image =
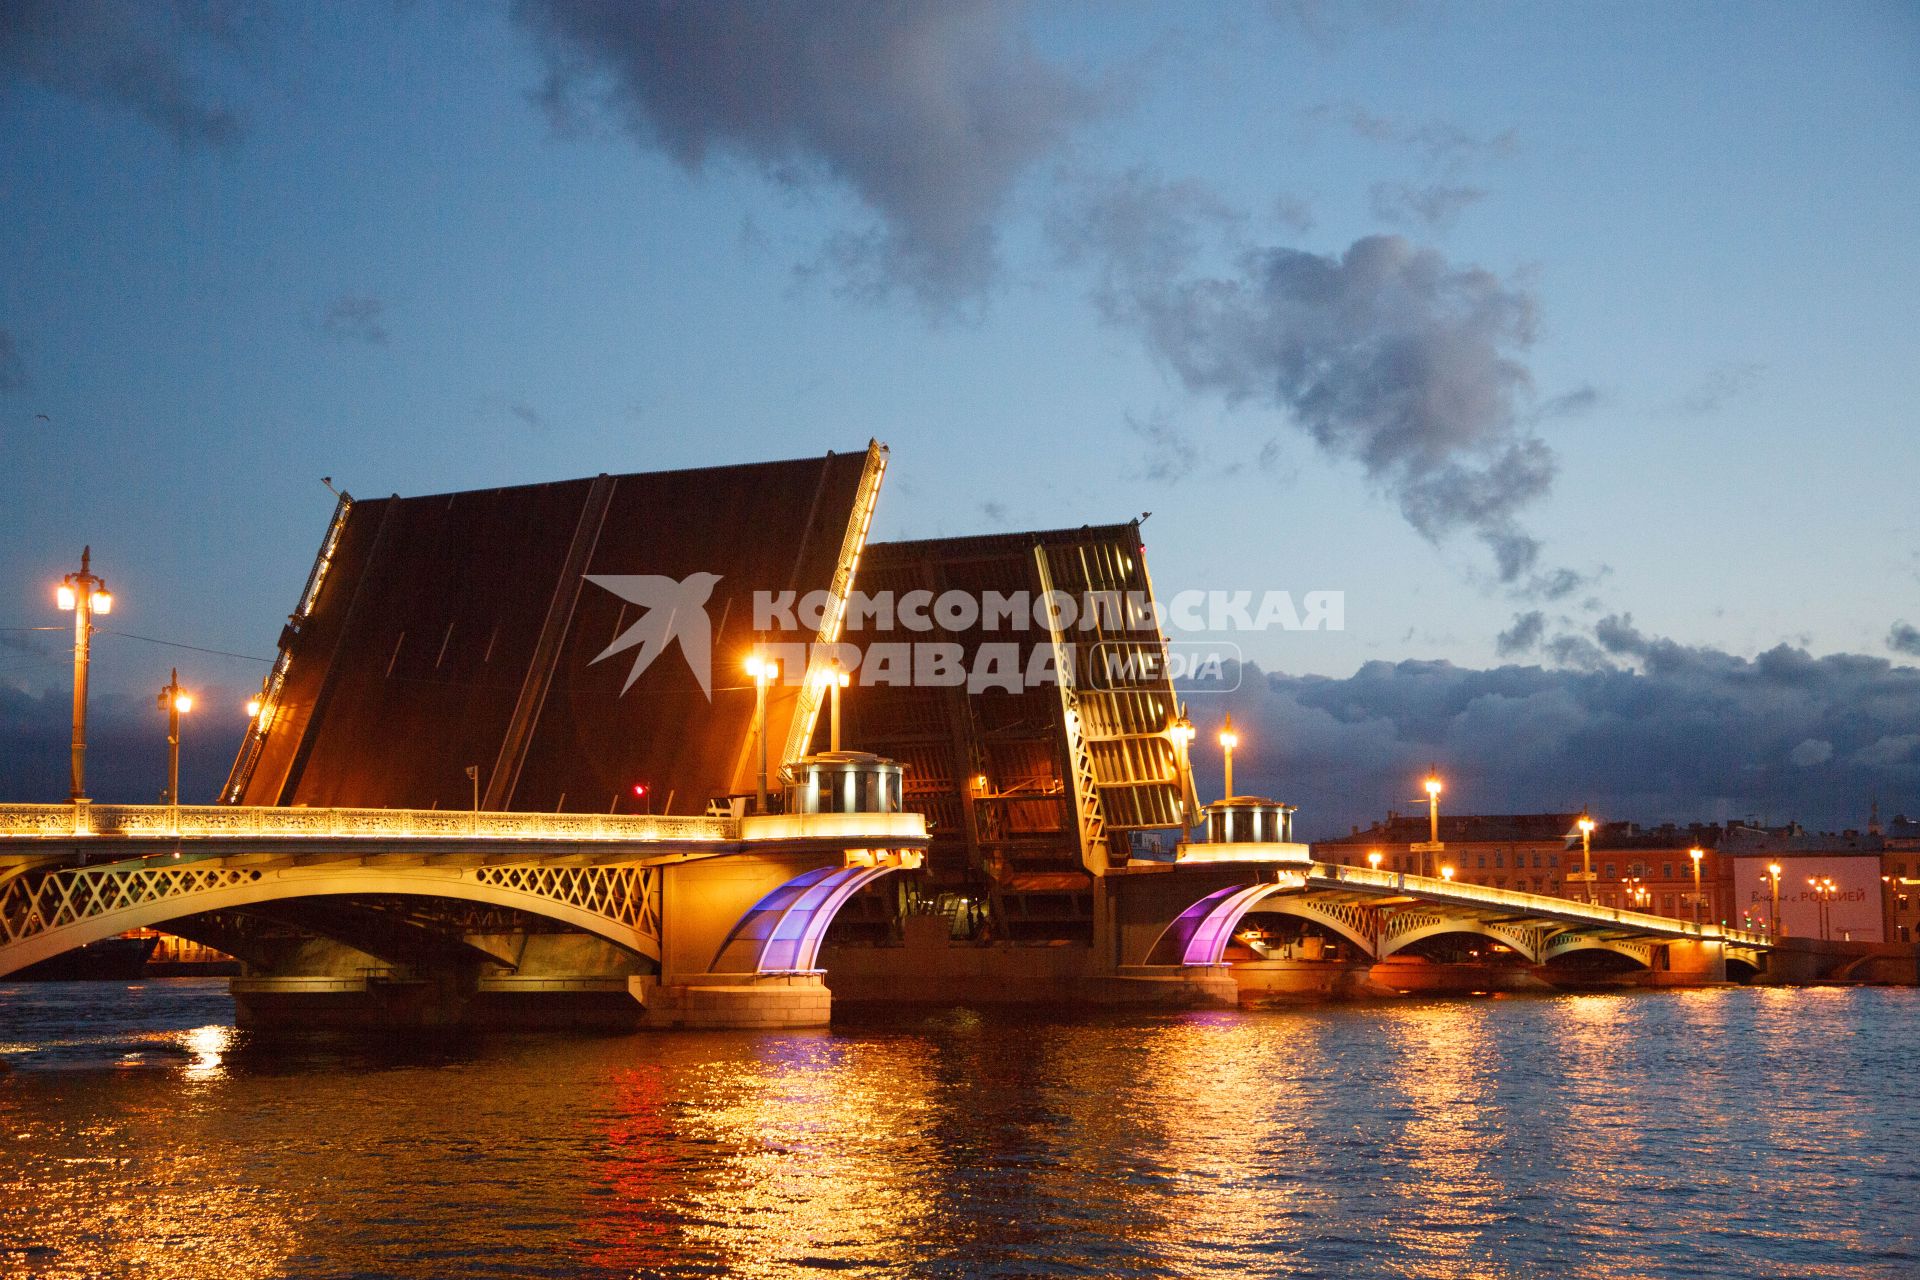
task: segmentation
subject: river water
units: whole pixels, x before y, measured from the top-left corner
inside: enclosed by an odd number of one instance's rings
[[[237,1031],[221,980],[0,986],[0,1274],[65,1277],[896,1276],[1920,1277],[1920,991],[1901,989],[1717,989],[1118,1016],[971,1010],[901,1010],[847,1017],[827,1032],[259,1039]]]

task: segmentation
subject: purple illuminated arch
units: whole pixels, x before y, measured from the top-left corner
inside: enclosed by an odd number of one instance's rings
[[[817,969],[818,950],[839,909],[852,896],[876,880],[898,868],[891,866],[871,867],[824,867],[799,875],[764,896],[738,922],[719,951],[712,969],[715,973],[747,970],[758,973],[809,972]]]
[[[1210,893],[1183,912],[1163,933],[1149,953],[1148,963],[1194,965],[1217,965],[1222,963],[1225,949],[1241,920],[1261,900],[1294,886],[1272,882],[1263,882],[1249,886],[1231,886]]]

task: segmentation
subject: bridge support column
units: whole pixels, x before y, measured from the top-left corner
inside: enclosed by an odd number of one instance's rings
[[[650,985],[640,992],[648,1028],[716,1029],[723,1028],[757,1029],[826,1027],[831,1017],[831,995],[820,972],[784,974],[707,975],[673,986]]]
[[[1724,943],[1719,941],[1686,939],[1670,942],[1663,947],[1664,961],[1656,951],[1656,961],[1647,978],[1647,986],[1700,986],[1725,984],[1728,980]]]

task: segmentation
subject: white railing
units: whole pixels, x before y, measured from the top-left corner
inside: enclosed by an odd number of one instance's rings
[[[1423,897],[1500,907],[1620,927],[1659,936],[1703,938],[1756,946],[1768,945],[1762,934],[1581,902],[1568,899],[1432,877],[1339,864],[1316,864],[1309,874],[1313,878],[1390,891],[1415,893]]]
[[[476,839],[491,841],[725,842],[741,839],[741,821],[734,818],[360,808],[248,807],[216,805],[0,804],[0,839],[143,838],[232,839],[287,838]]]

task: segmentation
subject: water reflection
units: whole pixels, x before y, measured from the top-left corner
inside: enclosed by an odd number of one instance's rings
[[[0,1274],[71,1276],[551,1275],[593,1277],[799,1274],[1217,1276],[1910,1277],[1918,1273],[1920,1105],[1906,1085],[1920,992],[1725,990],[1118,1017],[908,1011],[843,1022],[832,1033],[265,1040],[234,1030],[222,990],[148,983],[146,990],[0,991],[0,1037],[14,1066],[0,1077]]]

